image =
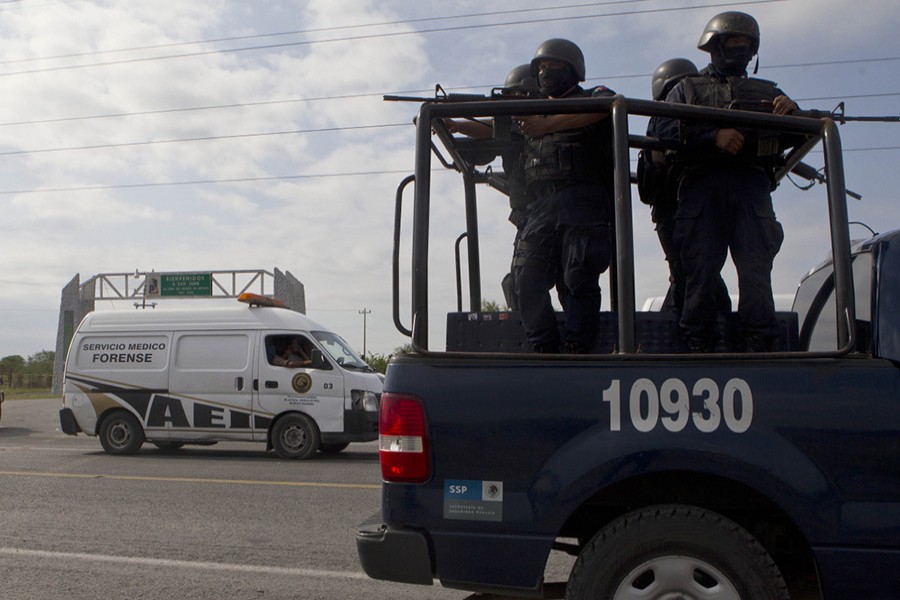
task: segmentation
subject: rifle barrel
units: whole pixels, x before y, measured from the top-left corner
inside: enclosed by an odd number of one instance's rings
[[[433,98],[415,97],[410,96],[388,95],[383,95],[383,101],[401,101],[416,102],[420,102],[437,101]]]
[[[845,121],[874,122],[900,122],[900,116],[843,116],[841,120]]]

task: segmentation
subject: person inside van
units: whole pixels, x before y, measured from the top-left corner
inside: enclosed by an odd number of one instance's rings
[[[276,342],[276,355],[272,362],[273,365],[291,368],[296,368],[310,366],[312,362],[308,355],[303,349],[302,342],[300,337],[294,337],[287,340],[279,340],[280,343]]]

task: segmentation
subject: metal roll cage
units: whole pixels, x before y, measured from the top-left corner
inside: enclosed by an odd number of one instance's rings
[[[609,113],[613,130],[615,226],[614,262],[611,266],[612,303],[618,318],[618,354],[635,356],[635,293],[631,180],[629,148],[660,148],[656,139],[628,134],[628,115],[703,121],[724,126],[771,130],[807,135],[807,142],[794,149],[777,175],[779,180],[810,151],[820,143],[824,146],[828,204],[837,311],[838,352],[824,353],[789,353],[807,357],[839,355],[851,351],[856,341],[855,314],[847,204],[840,135],[835,121],[829,118],[815,119],[658,102],[617,96],[596,98],[487,100],[464,102],[426,102],[421,105],[416,122],[415,174],[405,179],[397,191],[395,221],[393,264],[394,320],[398,329],[410,337],[416,352],[446,356],[454,353],[428,351],[428,265],[429,249],[431,158],[433,153],[445,167],[460,171],[464,181],[466,220],[466,231],[463,235],[467,246],[470,305],[475,312],[481,308],[481,292],[477,210],[475,185],[479,183],[494,185],[489,168],[481,172],[463,154],[441,120],[453,118],[500,117],[540,114]],[[400,317],[399,257],[402,192],[411,183],[415,184],[412,230],[411,328],[404,326]],[[446,160],[433,140],[434,135],[451,158]]]

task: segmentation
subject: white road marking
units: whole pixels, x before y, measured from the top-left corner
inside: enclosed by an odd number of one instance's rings
[[[0,555],[52,559],[56,560],[64,559],[132,565],[217,571],[240,572],[255,574],[342,579],[364,580],[368,577],[363,573],[255,565],[198,561],[190,561],[140,557],[115,556],[99,554],[47,551],[8,547],[0,547]]]
[[[381,490],[381,484],[362,484],[294,481],[221,479],[181,477],[145,476],[119,475],[96,473],[70,473],[26,471],[0,471],[0,476],[64,478],[77,479],[100,479],[153,482],[197,483],[242,485],[298,487]]]
[[[76,452],[85,453],[85,448],[44,447],[22,446],[0,446],[0,451],[14,450],[23,451],[48,451],[71,452]]]

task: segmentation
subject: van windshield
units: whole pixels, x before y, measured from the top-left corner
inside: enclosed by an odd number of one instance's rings
[[[332,332],[322,331],[313,331],[312,334],[320,344],[331,356],[338,364],[345,368],[369,372],[375,371],[361,358],[356,353],[342,338]]]

